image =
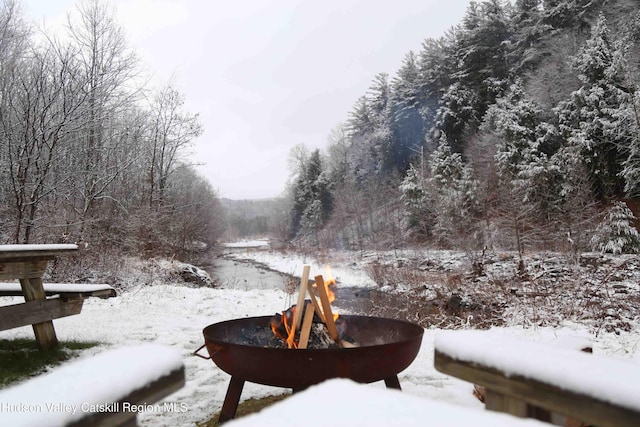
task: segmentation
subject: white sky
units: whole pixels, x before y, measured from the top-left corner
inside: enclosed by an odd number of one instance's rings
[[[131,45],[163,84],[174,78],[175,85],[186,97],[186,110],[199,114],[205,131],[196,143],[195,161],[205,163],[201,170],[221,196],[236,199],[248,199],[278,196],[283,192],[288,175],[287,156],[293,146],[302,143],[312,149],[326,146],[329,131],[346,119],[358,97],[364,95],[374,76],[382,71],[394,76],[408,50],[419,51],[423,39],[440,37],[447,30],[461,21],[470,0],[237,0],[112,0]],[[61,21],[76,4],[74,0],[22,0],[26,14],[40,24],[43,20],[49,25]]]

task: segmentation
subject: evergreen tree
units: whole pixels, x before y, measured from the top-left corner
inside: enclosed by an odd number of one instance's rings
[[[420,91],[421,83],[418,66],[414,52],[410,52],[406,57],[393,82],[390,106],[391,122],[390,121],[391,137],[384,153],[384,170],[403,172],[407,169],[412,153],[421,148],[424,143],[425,130],[421,112],[421,105],[422,95]]]
[[[454,28],[438,39],[428,39],[423,42],[418,61],[420,81],[420,92],[423,96],[421,106],[421,113],[424,123],[425,130],[429,132],[434,130],[436,126],[436,116],[442,96],[448,89],[452,81],[452,76],[456,68],[455,47],[458,30]],[[427,142],[433,142],[434,146],[433,149],[437,148],[438,137],[430,138]]]
[[[509,20],[510,3],[500,0],[488,0],[477,6],[472,2],[463,21],[463,31],[460,36],[457,55],[460,65],[455,77],[466,87],[472,90],[475,94],[474,112],[476,120],[480,122],[488,106],[493,103],[497,96],[501,94],[509,75],[507,43],[504,43],[511,38],[510,32],[511,26]]]
[[[473,178],[473,174],[471,168],[463,162],[461,155],[452,151],[445,137],[441,137],[439,148],[430,156],[430,167],[431,177],[429,181],[431,188],[436,219],[433,232],[434,236],[444,246],[461,247],[476,243],[473,238],[474,232],[477,228],[477,219],[479,215],[479,203],[477,199],[477,183]]]
[[[592,190],[598,199],[606,200],[623,195],[624,183],[621,172],[628,138],[623,117],[631,96],[630,89],[626,85],[624,75],[623,49],[612,37],[607,27],[604,17],[600,16],[593,28],[590,37],[574,59],[573,65],[582,84],[581,88],[571,94],[571,99],[560,104],[557,109],[560,122],[560,129],[569,144],[579,147],[592,184]]]
[[[549,157],[558,149],[552,145],[555,129],[542,120],[543,112],[539,106],[527,98],[519,82],[516,82],[505,97],[501,98],[489,108],[482,129],[494,131],[499,137],[496,149],[495,162],[502,185],[511,187],[522,203],[527,203],[531,205],[542,222],[548,220],[557,198],[562,172],[549,161]]]
[[[572,28],[579,29],[588,28],[590,18],[592,17],[594,12],[603,2],[603,0],[543,0],[544,11],[543,14],[543,22],[554,29],[567,29]]]
[[[401,197],[405,210],[404,223],[403,225],[408,237],[412,240],[423,241],[429,236],[434,222],[433,213],[431,210],[432,204],[429,199],[429,195],[425,188],[424,181],[421,171],[415,168],[412,163],[407,171],[405,176],[400,185]]]
[[[519,74],[526,71],[535,69],[539,64],[544,54],[541,48],[541,42],[548,31],[549,27],[541,23],[542,15],[542,0],[516,0],[514,7],[514,11],[511,19],[512,31],[512,39],[510,40],[509,61],[512,73]]]
[[[625,193],[631,197],[636,197],[640,196],[640,93],[636,90],[625,111],[625,116],[623,120],[627,123],[628,129],[628,144],[626,148],[626,157],[623,163],[623,168],[621,174],[625,181]]]
[[[453,82],[442,97],[437,116],[437,125],[446,135],[454,151],[463,153],[465,133],[476,130],[480,124],[487,109],[504,91],[507,86],[509,78],[509,66],[507,41],[511,39],[509,17],[510,4],[501,0],[490,0],[479,4],[472,2],[468,8],[456,41],[455,51],[456,67],[452,75]]]
[[[390,91],[388,81],[388,77],[384,72],[376,76],[366,95],[359,99],[350,115],[350,119],[347,123],[348,134],[351,141],[349,151],[349,163],[353,170],[353,174],[358,182],[363,182],[371,179],[378,174],[384,175],[388,168],[392,142],[390,123],[389,104]]]
[[[293,197],[292,218],[292,230],[294,235],[317,232],[329,217],[333,206],[333,201],[331,191],[331,185],[323,165],[319,150],[314,150],[311,154],[295,184]]]
[[[443,95],[441,99],[441,105],[437,111],[436,116],[436,125],[448,138],[451,148],[456,152],[462,153],[465,147],[464,138],[469,124],[472,123],[475,115],[473,106],[476,102],[475,95],[472,91],[466,88],[459,83],[453,83]]]
[[[597,228],[591,241],[594,249],[603,252],[609,252],[614,254],[627,253],[638,253],[640,250],[640,235],[637,229],[632,224],[637,220],[631,211],[624,202],[617,201],[613,203],[606,213],[602,221]]]

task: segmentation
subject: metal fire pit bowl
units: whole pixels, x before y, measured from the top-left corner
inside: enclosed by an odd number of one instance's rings
[[[346,326],[345,333],[354,339],[359,346],[354,348],[304,349],[269,348],[243,344],[242,338],[252,331],[269,328],[271,316],[243,318],[208,325],[203,331],[206,346],[211,359],[221,369],[232,376],[220,416],[220,423],[234,418],[245,381],[278,387],[291,388],[295,392],[331,378],[348,378],[361,384],[384,380],[388,388],[401,389],[397,375],[411,364],[419,351],[424,331],[422,327],[405,321],[377,317],[342,315],[340,317]]]

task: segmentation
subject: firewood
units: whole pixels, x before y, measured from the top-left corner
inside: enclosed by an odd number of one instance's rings
[[[315,293],[313,289],[313,285],[310,283],[308,283],[307,286],[310,297],[311,303],[312,303],[315,310],[315,312],[320,318],[322,322],[322,323],[326,323],[324,315],[317,300]]]
[[[315,277],[316,288],[321,302],[325,320],[325,322],[328,331],[333,340],[339,343],[340,341],[335,322],[331,308],[330,303],[324,283],[324,279],[322,275],[319,275]]]
[[[292,327],[293,327],[294,331],[300,327],[301,322],[303,313],[302,313],[307,290],[311,266],[307,264],[303,266],[303,271],[301,279],[297,301],[296,309],[294,313],[294,319]]]
[[[304,305],[305,309],[304,318],[300,332],[299,342],[297,349],[306,349],[308,344],[309,339],[313,322],[313,318],[315,313],[315,309],[312,303],[307,305]]]

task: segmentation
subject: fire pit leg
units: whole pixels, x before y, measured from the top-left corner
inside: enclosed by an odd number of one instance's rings
[[[234,418],[235,416],[238,405],[245,381],[236,378],[232,376],[227,391],[223,405],[221,411],[219,418],[219,423],[221,424]]]
[[[384,379],[385,384],[387,388],[401,390],[401,387],[397,375],[394,375],[394,376]]]

